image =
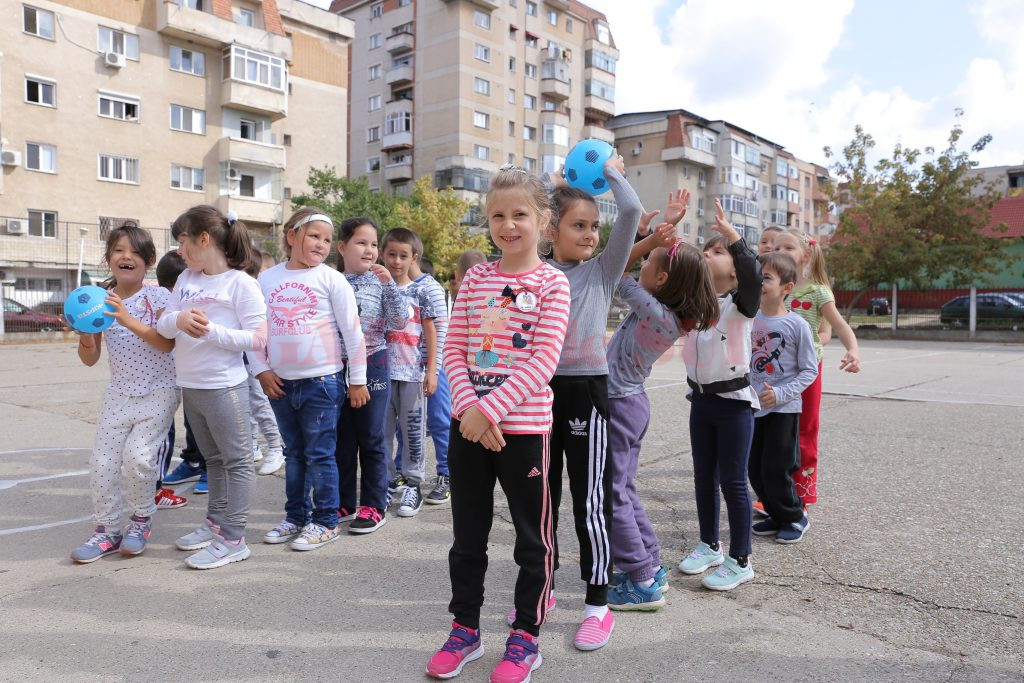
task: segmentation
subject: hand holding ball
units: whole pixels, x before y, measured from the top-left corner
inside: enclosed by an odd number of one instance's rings
[[[77,288],[69,294],[64,303],[64,315],[69,325],[79,332],[95,334],[107,329],[114,323],[114,318],[104,312],[114,313],[115,309],[112,305],[105,303],[108,294],[107,290],[97,286],[90,285]]]
[[[570,186],[596,196],[604,193],[610,188],[604,173],[604,166],[614,153],[614,148],[608,143],[597,139],[589,138],[580,141],[570,151],[565,161],[564,177]]]

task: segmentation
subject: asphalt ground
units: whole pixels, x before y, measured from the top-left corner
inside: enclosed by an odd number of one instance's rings
[[[819,493],[805,541],[788,547],[755,536],[755,580],[723,595],[701,589],[698,578],[671,572],[668,605],[656,614],[618,613],[612,642],[600,651],[580,653],[571,644],[584,597],[567,499],[561,512],[562,568],[557,577],[558,606],[540,636],[544,662],[533,681],[834,680],[1022,681],[1024,675],[1024,580],[1020,577],[1024,468],[1024,345],[867,341],[862,344],[863,372],[848,376],[837,371],[841,348],[835,343],[826,350]],[[67,554],[91,532],[87,461],[107,368],[81,366],[70,343],[0,346],[0,681],[67,681],[422,681],[425,662],[445,638],[449,627],[447,553],[451,539],[449,507],[427,507],[413,520],[394,517],[374,535],[350,536],[310,553],[260,544],[259,537],[283,516],[283,479],[258,476],[250,516],[250,560],[205,573],[188,569],[172,541],[202,521],[206,501],[199,495],[186,508],[159,512],[150,546],[140,558],[112,556],[84,566],[72,565]],[[648,386],[653,417],[642,455],[638,486],[661,539],[665,564],[678,562],[697,540],[683,369],[678,350],[657,367]],[[482,624],[487,655],[465,669],[459,680],[484,681],[501,654],[515,573],[512,527],[498,495]]]

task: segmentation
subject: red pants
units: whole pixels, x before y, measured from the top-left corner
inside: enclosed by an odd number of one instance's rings
[[[819,360],[817,378],[802,393],[802,411],[799,424],[800,467],[793,476],[797,493],[803,505],[817,503],[818,449],[819,415],[822,390],[822,364]]]

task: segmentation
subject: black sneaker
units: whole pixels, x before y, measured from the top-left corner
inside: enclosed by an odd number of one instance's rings
[[[366,534],[371,533],[387,522],[383,510],[367,506],[361,506],[358,510],[355,518],[349,525],[349,532],[355,534]]]
[[[780,529],[780,525],[770,517],[757,522],[752,525],[752,532],[754,535],[765,536],[774,536]]]
[[[436,483],[432,491],[426,496],[425,503],[436,505],[447,503],[450,499],[450,484],[448,475],[438,475]]]
[[[782,526],[778,531],[775,538],[776,542],[784,544],[790,544],[800,542],[809,527],[809,519],[805,513],[801,520]]]
[[[406,486],[407,482],[406,478],[403,475],[399,474],[388,483],[388,492],[392,494],[398,493],[400,489]]]
[[[418,485],[407,485],[402,489],[401,496],[401,501],[396,514],[401,517],[415,517],[423,506],[423,497]]]

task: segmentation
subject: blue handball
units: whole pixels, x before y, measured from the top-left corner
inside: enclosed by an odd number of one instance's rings
[[[580,141],[570,151],[565,161],[564,177],[570,186],[584,191],[592,195],[601,195],[610,188],[603,172],[604,163],[615,153],[613,147],[608,143],[597,139],[589,138]]]
[[[110,327],[114,321],[113,317],[105,315],[103,311],[114,312],[114,307],[105,303],[108,291],[98,286],[88,285],[77,288],[69,294],[64,303],[64,315],[70,326],[79,332],[88,333],[99,333]]]

